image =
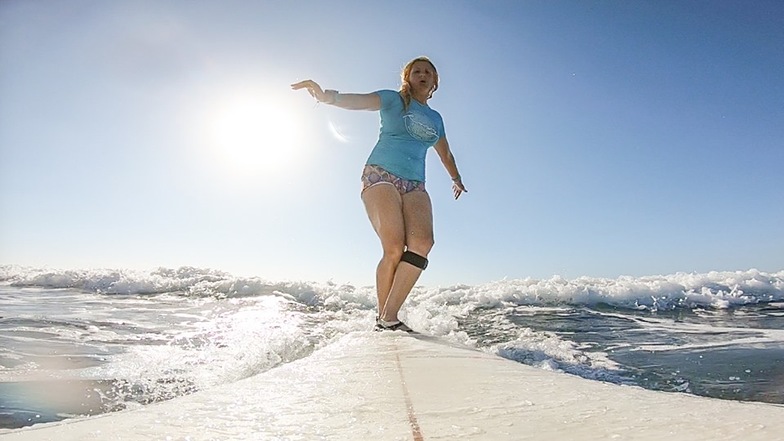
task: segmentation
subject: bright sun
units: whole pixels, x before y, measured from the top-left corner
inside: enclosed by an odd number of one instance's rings
[[[231,174],[247,176],[257,176],[274,174],[289,168],[301,155],[305,142],[305,137],[298,122],[296,112],[281,99],[275,100],[268,95],[257,93],[245,93],[222,101],[214,109],[207,128],[211,155],[215,161],[214,165],[219,165]]]

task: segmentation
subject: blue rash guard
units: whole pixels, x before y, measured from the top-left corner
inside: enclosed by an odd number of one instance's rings
[[[390,90],[380,90],[375,92],[380,96],[381,103],[380,114],[380,131],[379,138],[365,165],[376,165],[403,179],[425,182],[425,159],[428,148],[432,146],[441,138],[445,136],[443,121],[439,113],[412,98],[408,110],[404,112],[404,101],[398,92]]]

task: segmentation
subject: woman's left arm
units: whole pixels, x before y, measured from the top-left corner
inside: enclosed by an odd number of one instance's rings
[[[458,171],[454,156],[451,151],[446,136],[442,136],[434,146],[436,151],[438,154],[443,165],[450,176],[452,178],[453,184],[452,188],[455,199],[458,199],[463,192],[468,192],[463,183],[460,175]]]

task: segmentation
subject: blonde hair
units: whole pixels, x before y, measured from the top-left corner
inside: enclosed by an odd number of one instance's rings
[[[401,71],[401,86],[399,92],[404,101],[404,109],[407,110],[411,101],[411,87],[408,81],[413,66],[416,62],[423,61],[429,63],[433,70],[434,74],[435,84],[428,97],[431,98],[433,94],[438,88],[439,79],[437,69],[431,60],[425,56],[420,56],[408,62]]]

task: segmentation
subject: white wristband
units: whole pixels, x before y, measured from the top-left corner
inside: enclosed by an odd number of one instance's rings
[[[331,99],[328,101],[324,101],[325,104],[336,104],[339,100],[339,91],[335,90],[327,89],[329,90],[325,90],[325,94],[330,95]]]

